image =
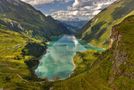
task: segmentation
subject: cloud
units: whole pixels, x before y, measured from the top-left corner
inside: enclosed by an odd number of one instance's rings
[[[73,4],[67,9],[69,10],[63,11],[63,10],[55,12],[51,14],[55,19],[62,20],[88,20],[92,18],[100,12],[106,7],[108,6],[115,1],[117,0],[108,1],[108,0],[101,1],[97,0],[96,1],[92,0],[75,0]]]
[[[72,6],[75,7],[79,6],[81,2],[81,0],[75,0]]]
[[[53,3],[54,1],[63,2],[67,2],[71,0],[20,0],[23,1],[32,5],[38,5],[42,4]]]
[[[113,2],[117,0],[110,0],[112,1],[108,0],[23,0],[21,1],[25,1],[25,2],[30,4],[33,5],[40,10],[44,11],[45,14],[49,14],[50,15],[56,19],[61,20],[70,20],[77,19],[84,20],[88,20],[94,17],[94,15],[98,14],[102,9],[106,7]],[[49,5],[47,4],[50,3]]]
[[[36,5],[48,3],[51,3],[56,0],[21,0],[32,5]]]

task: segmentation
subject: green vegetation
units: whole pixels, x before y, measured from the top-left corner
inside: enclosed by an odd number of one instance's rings
[[[134,0],[120,0],[115,3],[106,9],[89,22],[90,25],[86,25],[82,38],[93,43],[91,44],[97,45],[101,47],[107,47],[107,43],[109,42],[108,38],[111,31],[111,39],[115,41],[112,43],[112,47],[106,51],[102,53],[98,53],[94,51],[79,52],[74,58],[74,63],[76,64],[76,68],[72,76],[65,80],[53,82],[48,82],[45,80],[41,80],[37,79],[33,72],[33,70],[38,66],[40,56],[43,54],[46,48],[46,44],[39,40],[34,38],[40,38],[44,40],[42,37],[46,39],[47,35],[55,35],[55,31],[54,32],[51,26],[54,23],[47,22],[47,20],[54,22],[51,17],[46,17],[39,12],[32,8],[31,6],[21,2],[14,2],[18,3],[13,5],[9,2],[6,2],[4,7],[4,5],[0,3],[0,7],[4,8],[4,12],[0,8],[0,88],[3,88],[7,90],[52,90],[110,90],[134,90],[134,74],[133,76],[134,70],[134,47],[131,45],[134,45],[134,15],[133,17],[134,11]],[[46,31],[48,30],[44,30],[44,22],[46,23],[47,27],[51,27],[50,33]],[[1,0],[0,2],[8,1],[6,0]],[[36,16],[36,20],[34,17],[34,20],[32,16]],[[59,31],[56,34],[56,35],[60,34]],[[16,5],[22,6],[21,8]],[[26,7],[28,9],[22,9]],[[20,12],[22,15],[20,16]],[[22,13],[21,10],[24,12]],[[30,37],[35,37],[33,38]]]
[[[120,66],[118,68],[120,72],[116,72],[115,76],[116,75],[114,82],[113,80],[113,82],[118,88],[120,90],[133,90],[134,88],[134,74],[133,76],[134,70],[134,46],[133,48],[134,42],[134,36],[133,38],[134,34],[134,16],[130,16],[123,21],[123,22],[116,26],[115,25],[115,30],[116,30],[121,34],[121,38],[123,39],[120,40],[118,48],[119,48],[119,53],[123,56],[118,57],[120,58],[116,60],[122,59],[121,60],[123,61],[115,61],[120,63]]]
[[[102,12],[95,16],[95,18],[94,18],[90,21],[89,22],[83,29],[84,30],[80,33],[81,38],[94,45],[100,47],[107,48],[109,43],[109,40],[111,32],[113,26],[120,23],[122,20],[128,16],[133,15],[134,13],[134,0],[117,0],[117,1],[107,8],[102,11]]]
[[[23,2],[19,0],[14,0],[11,2],[7,0],[0,0],[0,24],[4,25],[5,26],[9,29],[17,32],[22,33],[30,37],[33,37],[40,40],[46,40],[50,39],[51,36],[57,36],[63,34],[68,34],[70,33],[60,22],[55,20],[50,16],[46,16],[42,13],[34,8],[30,5]]]
[[[78,52],[74,58],[74,62],[76,66],[76,70],[75,68],[74,72],[72,76],[74,76],[78,74],[82,73],[90,69],[92,65],[95,61],[96,60],[96,56],[97,52],[95,51],[86,51],[84,52]]]
[[[106,55],[102,57],[106,57],[106,58],[102,60],[96,59],[98,60],[91,60],[94,62],[91,64],[87,64],[87,67],[89,67],[85,69],[87,70],[83,72],[78,74],[78,75],[72,77],[66,80],[62,81],[58,81],[53,84],[53,86],[54,90],[112,90],[108,85],[107,81],[106,80],[108,77],[108,72],[110,71],[111,67],[111,62],[108,61],[110,60],[106,60],[111,56],[109,54],[109,56],[105,54],[103,55]],[[88,61],[89,59],[88,63],[90,63],[91,62],[89,57]],[[97,58],[99,54],[95,57]],[[86,67],[86,64],[85,65]],[[77,68],[76,69],[77,71]]]
[[[35,48],[39,50],[37,51],[40,51],[39,48],[43,48],[45,46],[43,46],[36,41],[30,40],[29,38],[25,37],[24,36],[14,32],[8,30],[2,29],[0,29],[0,53],[1,51],[0,56],[0,88],[8,89],[13,90],[19,90],[17,89],[25,90],[31,90],[35,89],[37,90],[41,90],[44,84],[42,84],[37,81],[35,81],[34,75],[32,75],[30,70],[31,68],[38,64],[37,63],[35,64],[30,63],[31,65],[35,65],[31,67],[28,67],[28,66],[25,62],[31,61],[32,63],[32,58],[37,58],[35,54],[35,51],[33,50],[34,55],[35,55],[34,57],[30,54],[24,54],[26,53],[22,50],[27,47],[28,52],[31,48]],[[33,41],[30,43],[34,42],[33,44],[29,46],[28,42],[31,41]],[[36,54],[39,55],[39,54],[36,50]],[[44,50],[45,52],[45,49],[41,49]],[[38,46],[38,47],[35,46],[39,45]],[[42,55],[41,52],[40,55]],[[29,47],[26,46],[28,45]]]
[[[13,59],[17,59],[17,56],[19,58],[20,57],[21,59],[21,56],[19,56],[21,53],[22,48],[25,46],[26,42],[25,43],[26,39],[27,38],[20,37],[22,36],[16,33],[13,33],[7,30],[1,30],[0,28],[0,42],[1,40],[0,45],[0,50],[1,54],[0,52],[0,58],[3,58],[7,59],[12,58]]]
[[[134,16],[130,16],[124,20],[120,24],[113,27],[112,35],[111,37],[114,41],[112,48],[106,51],[99,55],[98,53],[97,58],[91,66],[91,68],[90,68],[83,73],[80,74],[63,81],[58,81],[54,83],[53,82],[53,86],[54,90],[114,90],[133,90],[134,88],[134,79],[133,75],[134,69],[134,47],[132,46],[134,43]],[[90,63],[90,58],[88,58],[89,61]],[[88,53],[84,54],[86,57],[86,55]],[[80,54],[78,57],[75,58],[79,58]],[[78,59],[79,61],[81,60],[79,59]],[[83,57],[83,54],[81,54],[82,55]],[[84,58],[83,59],[84,61]]]
[[[35,9],[30,5],[23,2],[19,0],[11,0],[13,1],[7,0],[0,0],[0,88],[2,88],[12,90],[41,90],[47,88],[47,83],[44,84],[45,80],[40,80],[35,76],[33,71],[37,66],[39,62],[40,57],[45,53],[46,47],[46,41],[47,41],[52,37],[50,36],[55,36],[63,34],[67,34],[70,33],[60,22],[55,20],[51,17],[49,16],[47,17],[39,11]]]

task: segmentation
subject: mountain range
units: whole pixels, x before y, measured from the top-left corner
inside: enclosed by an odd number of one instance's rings
[[[117,1],[104,10],[92,19],[83,29],[82,36],[83,34],[82,39],[86,40],[91,43],[97,46],[104,47],[107,47],[108,49],[102,53],[97,53],[93,51],[82,52],[77,54],[74,58],[75,63],[77,67],[73,74],[71,78],[67,79],[68,80],[54,82],[52,85],[53,90],[133,90],[134,88],[133,83],[134,85],[134,76],[133,71],[134,73],[134,60],[133,56],[134,56],[133,50],[133,46],[134,40],[133,41],[134,29],[134,7],[133,9],[134,1],[132,0],[117,0]],[[106,46],[105,46],[104,41],[108,39],[109,41],[109,45],[108,42]]]
[[[0,88],[12,90],[17,89],[31,89],[29,90],[35,89],[37,90],[43,86],[38,83],[37,85],[33,85],[36,83],[36,79],[33,71],[36,66],[38,65],[39,61],[38,61],[41,56],[46,52],[47,45],[47,41],[51,40],[51,37],[56,36],[58,36],[64,34],[70,34],[70,31],[60,22],[56,20],[55,20],[50,16],[46,16],[42,13],[34,8],[30,5],[19,0],[0,0],[0,69]]]
[[[65,34],[73,34],[62,23],[54,19],[50,16],[46,16],[39,11],[34,8],[30,5],[19,0],[0,0],[0,88],[7,90],[134,90],[134,40],[134,9],[133,4],[134,6],[134,0],[118,0],[103,10],[87,23],[83,28],[77,35],[81,40],[85,40],[87,44],[88,43],[100,47],[105,48],[105,51],[101,52],[98,52],[94,50],[91,50],[83,52],[77,52],[73,60],[76,68],[73,73],[68,79],[50,82],[45,79],[40,79],[34,74],[34,70],[37,68],[41,56],[46,53],[48,42],[46,41],[50,41],[52,36],[57,36]]]
[[[27,35],[30,37],[32,37],[42,39],[49,38],[54,35],[59,35],[64,33],[68,34],[70,33],[64,25],[60,22],[56,20],[55,20],[50,16],[46,16],[42,13],[39,11],[35,9],[30,5],[25,3],[18,0],[0,0],[0,24],[11,30],[26,34]]]
[[[115,1],[117,0],[53,0],[48,3],[47,1],[47,3],[42,1],[42,4],[36,0],[28,0],[30,1],[25,0],[24,1],[28,2],[33,5],[36,9],[40,10],[45,14],[50,15],[55,19],[60,21],[66,25],[71,27],[75,27],[76,28],[71,28],[76,31],[81,29],[85,24],[97,14],[106,7]],[[75,22],[75,24],[73,23],[69,23],[71,22]],[[37,2],[36,4],[32,2]],[[84,24],[83,22],[84,20]]]

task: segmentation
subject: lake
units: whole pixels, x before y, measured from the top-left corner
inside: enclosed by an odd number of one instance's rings
[[[63,35],[65,36],[60,37],[57,41],[53,41],[49,43],[47,50],[47,53],[41,57],[40,62],[36,70],[35,69],[35,73],[38,77],[39,78],[44,79],[48,79],[50,81],[59,80],[63,80],[68,78],[73,72],[75,68],[75,65],[73,61],[73,58],[76,54],[76,52],[80,52],[85,51],[90,49],[94,49],[98,50],[100,49],[89,45],[88,46],[88,48],[84,48],[87,47],[87,45],[84,45],[86,46],[80,44],[79,41],[74,37],[76,36]]]

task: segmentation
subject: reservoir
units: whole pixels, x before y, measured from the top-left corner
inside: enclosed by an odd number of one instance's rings
[[[50,81],[59,80],[63,80],[68,78],[73,72],[75,68],[74,61],[73,63],[73,58],[76,54],[76,52],[80,52],[85,51],[88,49],[84,47],[86,46],[81,45],[77,39],[76,40],[75,36],[64,35],[57,40],[57,41],[52,42],[48,43],[51,45],[48,45],[47,52],[45,55],[43,55],[37,68],[35,71],[35,73],[38,77],[39,78],[44,79],[48,79]],[[97,49],[99,48],[95,48],[95,49]],[[94,48],[90,48],[93,49],[94,49]]]

